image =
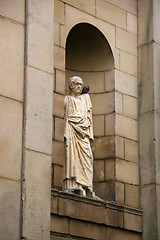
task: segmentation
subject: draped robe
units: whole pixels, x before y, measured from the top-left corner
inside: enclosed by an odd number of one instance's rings
[[[70,96],[66,96],[64,101],[65,109],[65,119],[66,123],[65,132],[65,156],[64,179],[64,189],[72,190],[77,189],[81,186],[88,189],[92,192],[93,172],[93,157],[91,148],[90,143],[90,139],[93,139],[93,135],[92,112],[92,107],[90,98],[88,94],[82,94],[77,98]]]

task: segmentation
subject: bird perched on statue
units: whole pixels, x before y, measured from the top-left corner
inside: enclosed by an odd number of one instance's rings
[[[89,86],[85,86],[85,88],[84,86],[81,94],[85,94],[89,92],[90,88]]]

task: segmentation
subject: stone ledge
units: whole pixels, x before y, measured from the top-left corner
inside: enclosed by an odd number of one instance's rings
[[[81,197],[77,195],[65,193],[61,191],[56,190],[52,190],[51,195],[51,214],[54,214],[72,219],[80,220],[98,224],[103,224],[107,226],[116,227],[123,229],[141,233],[142,231],[142,210],[134,208],[119,205],[104,201],[95,200],[95,199]]]

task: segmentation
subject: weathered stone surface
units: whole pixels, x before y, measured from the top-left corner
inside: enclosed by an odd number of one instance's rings
[[[57,70],[58,69],[62,71],[65,71],[65,49],[64,49],[60,47],[55,45],[54,48],[54,66]]]
[[[7,179],[0,178],[0,187],[1,191],[0,196],[0,204],[1,208],[0,213],[0,231],[1,235],[0,238],[3,240],[15,240],[20,239],[20,204],[21,206],[20,199],[20,182]]]
[[[133,34],[126,31],[120,28],[116,28],[116,47],[122,50],[132,54],[136,56],[137,56],[137,37]]]
[[[53,72],[53,92],[55,92],[56,82],[56,69],[54,69]]]
[[[137,78],[126,73],[121,72],[116,70],[115,73],[115,86],[116,90],[122,93],[126,93],[125,94],[137,97]]]
[[[134,76],[137,76],[137,57],[133,55],[128,53],[121,50],[120,53],[120,70],[126,73],[130,74]]]
[[[60,44],[60,24],[56,22],[54,22],[54,44],[59,46]]]
[[[105,115],[105,136],[112,135],[114,135],[115,131],[115,114],[114,113],[112,114]]]
[[[158,238],[157,231],[157,215],[156,210],[157,212],[156,199],[156,188],[155,184],[150,185],[146,186],[145,186],[141,188],[141,204],[143,211],[143,233],[144,239],[156,239]]]
[[[53,115],[52,120],[52,139],[55,139],[55,117]]]
[[[56,236],[52,235],[50,236],[50,240],[70,240],[71,238],[64,237],[55,235]]]
[[[156,141],[155,142],[155,148],[156,164],[156,183],[160,185],[160,163],[159,159],[160,155],[160,150],[159,146],[160,140],[160,115],[159,113],[155,113],[155,128],[156,126],[155,137]]]
[[[97,205],[94,203],[90,204],[78,201],[70,200],[72,199],[59,198],[59,214],[63,216],[70,216],[70,217],[87,221],[97,222],[101,223],[105,223],[105,212],[103,207],[100,207],[97,203]],[[96,219],[95,217],[96,215]]]
[[[53,93],[53,115],[61,117],[64,117],[64,96],[62,95],[58,95],[60,94]]]
[[[25,150],[25,162],[24,179],[25,177],[23,195],[24,199],[23,206],[23,228],[22,235],[28,239],[42,240],[46,239],[49,240],[50,226],[50,217],[49,219],[50,211],[50,196],[51,174],[51,156],[44,154],[32,151]]]
[[[104,72],[97,72],[93,73],[84,73],[84,75],[82,75],[82,79],[84,80],[84,85],[88,85],[90,86],[90,90],[89,93],[97,93],[104,92]]]
[[[137,16],[134,15],[128,12],[127,13],[127,31],[131,32],[132,33],[137,35]]]
[[[125,184],[125,205],[137,208],[139,207],[139,186],[129,185],[130,184]]]
[[[142,46],[139,48],[139,65],[138,63],[139,69],[139,84],[140,100],[139,105],[140,103],[140,113],[143,113],[148,112],[153,110],[154,106],[154,97],[153,78],[153,45],[151,44],[147,44]],[[143,60],[146,59],[145,61]]]
[[[58,164],[63,166],[64,158],[64,142],[54,141],[53,142],[52,155],[52,159],[53,163]]]
[[[96,195],[102,199],[104,199],[110,201],[114,201],[115,199],[115,185],[114,181],[107,181],[109,182],[105,181],[107,182],[95,182],[94,185],[94,191]]]
[[[68,219],[66,218],[55,215],[51,215],[51,228],[50,226],[51,232],[67,233],[68,233]]]
[[[137,119],[138,113],[138,105],[137,100],[136,98],[125,95],[123,95],[123,113],[124,115],[132,118]]]
[[[112,47],[112,50],[115,56],[116,56],[114,60],[115,60],[115,67],[118,68],[119,68],[119,49],[115,48],[115,26],[113,26],[113,25],[103,21],[90,15],[85,13],[86,12],[81,11],[66,4],[66,26],[61,25],[61,45],[64,49],[65,48],[67,36],[72,27],[76,25],[77,24],[86,22],[87,23],[91,24],[101,30],[101,31],[108,41]]]
[[[160,36],[159,23],[158,25],[159,20],[160,4],[160,2],[158,0],[154,0],[153,3],[153,27],[154,25],[153,30],[153,35],[154,41],[160,44]]]
[[[0,75],[0,93],[1,95],[21,101],[23,101],[23,94],[24,72],[24,27],[20,25],[12,23],[11,21],[0,18],[0,28],[2,32],[1,31],[0,44],[1,48],[0,49],[1,52],[0,57],[0,64],[1,68]],[[10,2],[10,5],[12,1],[1,1],[0,6],[0,11],[3,10],[4,5],[7,11],[7,6],[6,2]],[[9,10],[9,6],[8,4],[8,8]],[[14,6],[15,8],[16,10],[16,6]],[[19,5],[21,5],[20,2]],[[17,3],[18,5],[18,0]],[[2,4],[2,9],[1,7]]]
[[[64,24],[65,24],[65,4],[62,2],[58,0],[55,0],[54,3],[54,20],[59,23]]]
[[[0,140],[1,138],[0,145],[0,176],[5,178],[20,179],[21,175],[21,171],[22,143],[22,123],[23,107],[21,103],[9,99],[4,97],[0,97],[0,107],[1,111],[0,124]]]
[[[112,92],[110,93],[96,94],[92,94],[90,95],[92,103],[93,109],[93,114],[103,114],[112,113],[114,110],[114,93]]]
[[[136,120],[120,115],[117,114],[116,117],[115,129],[115,133],[123,137],[129,138],[135,140],[139,139],[138,138],[138,124]]]
[[[84,83],[84,86],[89,86],[90,88],[89,93],[101,93],[105,91],[104,86],[105,85],[104,80],[104,72],[87,72],[77,71],[67,70],[66,73],[66,89],[68,89],[68,83],[70,78],[74,76],[78,76],[82,78]]]
[[[138,143],[134,141],[127,139],[125,139],[125,159],[130,161],[133,162],[138,163]]]
[[[140,232],[142,231],[142,227],[141,216],[136,215],[134,214],[135,215],[128,213],[124,212],[124,226],[127,230],[128,229],[135,231]]]
[[[56,71],[56,92],[58,92],[64,94],[65,94],[65,72],[57,70]]]
[[[156,179],[155,170],[156,172],[155,158],[155,156],[154,152],[151,152],[147,153],[143,153],[143,155],[141,155],[140,167],[141,175],[141,183],[144,184],[148,184],[155,183]]]
[[[95,159],[103,159],[109,157],[109,158],[114,156],[114,137],[99,137],[101,138],[95,138],[93,143],[92,141],[92,149],[94,156]]]
[[[138,44],[140,45],[144,44],[148,42],[151,42],[153,38],[153,23],[152,25],[153,17],[153,1],[151,0],[141,0],[139,1],[138,2],[138,7],[139,11],[138,12],[138,27],[139,25],[138,32]],[[144,6],[145,3],[145,8]]]
[[[115,160],[113,159],[108,159],[106,160],[105,161],[105,180],[110,181],[110,180],[114,180],[115,174]]]
[[[160,187],[157,183],[156,189],[156,193],[157,203],[157,221],[159,224],[160,218],[160,204],[159,206],[160,198]],[[160,236],[159,233],[160,235],[160,227],[158,223],[158,236]]]
[[[66,96],[68,93],[68,96],[70,91],[69,88],[69,82],[70,78],[74,76],[78,76],[82,78],[84,82],[84,79],[82,77],[82,71],[81,73],[77,71],[70,70],[66,69],[65,72],[65,88],[67,93]]]
[[[115,172],[116,176],[116,180],[128,183],[135,184],[139,184],[139,172],[137,164],[128,162],[118,159],[116,159],[116,171],[115,169],[116,173]]]
[[[24,18],[25,12],[25,2],[24,0],[18,1],[20,0],[4,0],[6,1],[1,1],[0,4],[0,15],[13,19],[23,24],[24,22],[25,16]],[[7,40],[9,40],[8,38]]]
[[[115,142],[115,156],[118,158],[124,158],[124,138],[117,136],[116,135]]]
[[[113,91],[115,88],[115,70],[114,69],[112,70],[106,71],[105,74],[105,91]]]
[[[65,125],[65,121],[66,120],[62,119],[55,117],[55,140],[62,141],[64,141],[64,137]]]
[[[155,182],[156,177],[155,174],[156,169],[155,160],[155,140],[154,142],[155,136],[154,124],[155,120],[154,114],[155,113],[151,112],[149,113],[148,113],[141,115],[140,120],[140,147],[141,159],[140,163],[141,177],[141,183],[143,184],[147,184]],[[152,132],[151,130],[152,128]]]
[[[58,212],[58,198],[52,195],[51,198],[51,214],[57,214]]]
[[[155,43],[153,44],[154,58],[154,76],[153,74],[154,78],[154,106],[155,112],[156,110],[159,114],[160,112],[160,93],[159,95],[160,89],[160,80],[159,82],[160,76],[159,64],[160,60],[160,45]]]
[[[115,92],[115,112],[121,114],[122,114],[123,110],[123,97],[121,93],[117,92]]]
[[[62,189],[63,183],[63,167],[55,165],[54,168],[54,186],[59,188]]]
[[[107,238],[105,239],[110,240],[130,240],[128,239],[137,240],[141,240],[141,234],[136,233],[134,232],[122,230],[114,228],[109,228],[109,230],[108,228],[106,232]]]
[[[107,225],[111,225],[115,227],[123,227],[123,212],[119,211],[118,211],[111,209],[108,208],[106,211],[106,223]]]
[[[104,160],[95,160],[94,163],[94,169],[93,180],[96,181],[104,181],[104,173],[105,169]]]
[[[87,0],[81,0],[77,1],[71,0],[61,0],[65,3],[67,3],[79,9],[92,15],[95,15],[95,2],[91,0],[85,1]]]
[[[94,136],[98,137],[100,136],[104,136],[104,116],[102,115],[100,116],[93,116],[93,130]]]
[[[90,24],[82,23],[84,24],[79,24],[74,27],[71,31],[68,37],[66,45],[66,68],[69,69],[77,71],[81,71],[92,72],[93,74],[96,72],[103,72],[114,68],[114,61],[113,56],[110,45],[109,45],[107,40],[97,28]],[[81,38],[82,36],[84,36],[82,41]]]
[[[96,3],[96,16],[101,19],[112,24],[120,27],[125,29],[126,27],[126,13],[125,11],[121,9],[116,6],[109,3],[107,2],[109,1],[98,0]]]
[[[94,236],[97,240],[102,239],[108,239],[108,233],[106,237],[102,236],[96,237],[97,229],[94,233],[96,235],[84,235],[86,230],[90,231],[91,228],[94,232],[96,230],[93,226],[97,226],[97,228],[105,227],[106,233],[108,232],[108,226],[113,226],[114,232],[116,234],[116,230],[122,232],[122,234],[116,236],[123,237],[121,239],[126,236],[136,236],[135,232],[127,231],[122,227],[124,227],[123,217],[124,213],[131,214],[136,217],[141,217],[141,211],[131,208],[123,208],[123,206],[115,205],[101,201],[96,201],[92,199],[86,198],[82,198],[78,196],[60,192],[52,190],[52,196],[54,196],[54,203],[57,197],[59,204],[59,213],[62,220],[62,225],[63,223],[64,217],[69,218],[69,236],[72,236],[73,239],[78,237],[90,239],[94,239]],[[120,231],[116,229],[119,227],[124,229]],[[87,224],[88,222],[91,227],[90,228]],[[129,235],[125,235],[125,233],[129,233]],[[104,224],[109,225],[104,227]],[[127,240],[131,238],[124,238]],[[58,220],[58,221],[60,225],[60,221]],[[52,232],[53,236],[55,234]],[[130,231],[132,228],[132,225],[131,227]],[[78,229],[81,228],[81,230]],[[91,234],[87,233],[85,234]],[[57,232],[59,231],[54,231]],[[137,238],[132,238],[135,239]]]
[[[140,140],[141,138],[140,145],[140,150],[142,155],[146,153],[154,153],[155,148],[154,139],[155,135],[154,130],[154,125],[155,117],[153,112],[147,112],[149,113],[141,114],[140,119],[140,130],[141,128],[140,135]],[[152,129],[152,131],[149,130]],[[152,162],[152,157],[151,160]]]
[[[25,146],[30,149],[50,154],[52,153],[52,90],[53,86],[52,75],[30,67],[28,67],[27,72],[27,79],[26,112],[26,137]]]
[[[91,239],[99,240],[100,239],[104,239],[105,235],[105,227],[100,225],[95,225],[97,224],[83,222],[75,220],[70,220],[70,224],[69,226],[70,230],[70,234],[76,236],[85,237]]]
[[[118,182],[116,182],[115,185],[115,200],[117,204],[125,205],[124,204],[124,183]]]
[[[116,6],[125,10],[128,12],[130,12],[136,15],[137,13],[137,1],[135,0],[130,0],[129,2],[126,0],[120,0],[122,1],[116,0],[107,0],[107,2],[109,2],[114,5],[116,5]]]
[[[70,77],[74,76],[78,76],[82,78],[84,83],[84,86],[90,86],[89,94],[90,93],[100,93],[104,92],[104,72],[87,72],[75,71],[71,71],[67,70],[68,74],[67,75],[67,84],[68,82],[70,78]]]
[[[28,55],[27,60],[29,65],[48,72],[53,74],[53,41],[54,43],[53,34],[53,22],[54,24],[53,13],[54,9],[52,0],[46,0],[45,2],[42,0],[36,1],[38,0],[29,0],[28,3],[28,23],[27,32],[28,40],[27,44],[28,50]]]

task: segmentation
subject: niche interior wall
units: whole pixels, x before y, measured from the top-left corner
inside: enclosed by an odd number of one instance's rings
[[[85,1],[81,0],[77,1],[69,0],[55,0],[54,27],[54,77],[53,100],[53,124],[52,179],[51,210],[51,239],[96,239],[123,239],[141,240],[141,217],[142,213],[139,209],[139,173],[138,150],[138,132],[137,109],[137,0],[132,0],[128,2],[115,0],[91,0]],[[94,156],[94,190],[98,196],[106,200],[114,200],[117,204],[108,204],[91,199],[61,192],[63,180],[64,142],[64,97],[68,92],[68,84],[69,76],[78,75],[83,78],[85,85],[90,85],[90,94],[93,106],[94,133],[95,139],[92,145]]]
[[[61,1],[55,0],[55,17],[54,62],[53,117],[53,165],[52,188],[61,190],[63,179],[64,145],[63,139],[64,129],[64,95],[68,93],[68,80],[70,76],[77,75],[83,78],[85,85],[90,85],[90,92],[93,108],[94,132],[95,139],[92,145],[95,160],[94,165],[94,190],[98,196],[107,200],[113,200],[117,203],[124,205],[135,207],[139,207],[139,176],[138,153],[138,135],[137,112],[137,30],[136,26],[137,16],[137,4],[125,5],[114,5],[111,3],[104,4],[105,1],[97,1],[96,6],[90,2],[83,5],[79,5],[70,1]]]
[[[114,181],[107,174],[108,164],[109,165],[114,163],[114,151],[113,147],[114,137],[114,129],[110,130],[110,126],[107,122],[111,117],[114,123],[114,61],[111,49],[103,34],[94,26],[86,23],[80,23],[72,28],[68,35],[66,43],[66,61],[65,65],[66,81],[66,93],[69,92],[68,86],[69,78],[75,75],[80,76],[83,80],[85,85],[89,85],[90,89],[89,93],[92,101],[93,109],[92,107],[93,115],[94,137],[94,141],[92,144],[92,149],[94,156],[94,190],[97,195],[105,199],[110,199],[114,198]],[[106,80],[110,78],[111,85],[109,87]],[[104,185],[106,189],[103,191]]]

